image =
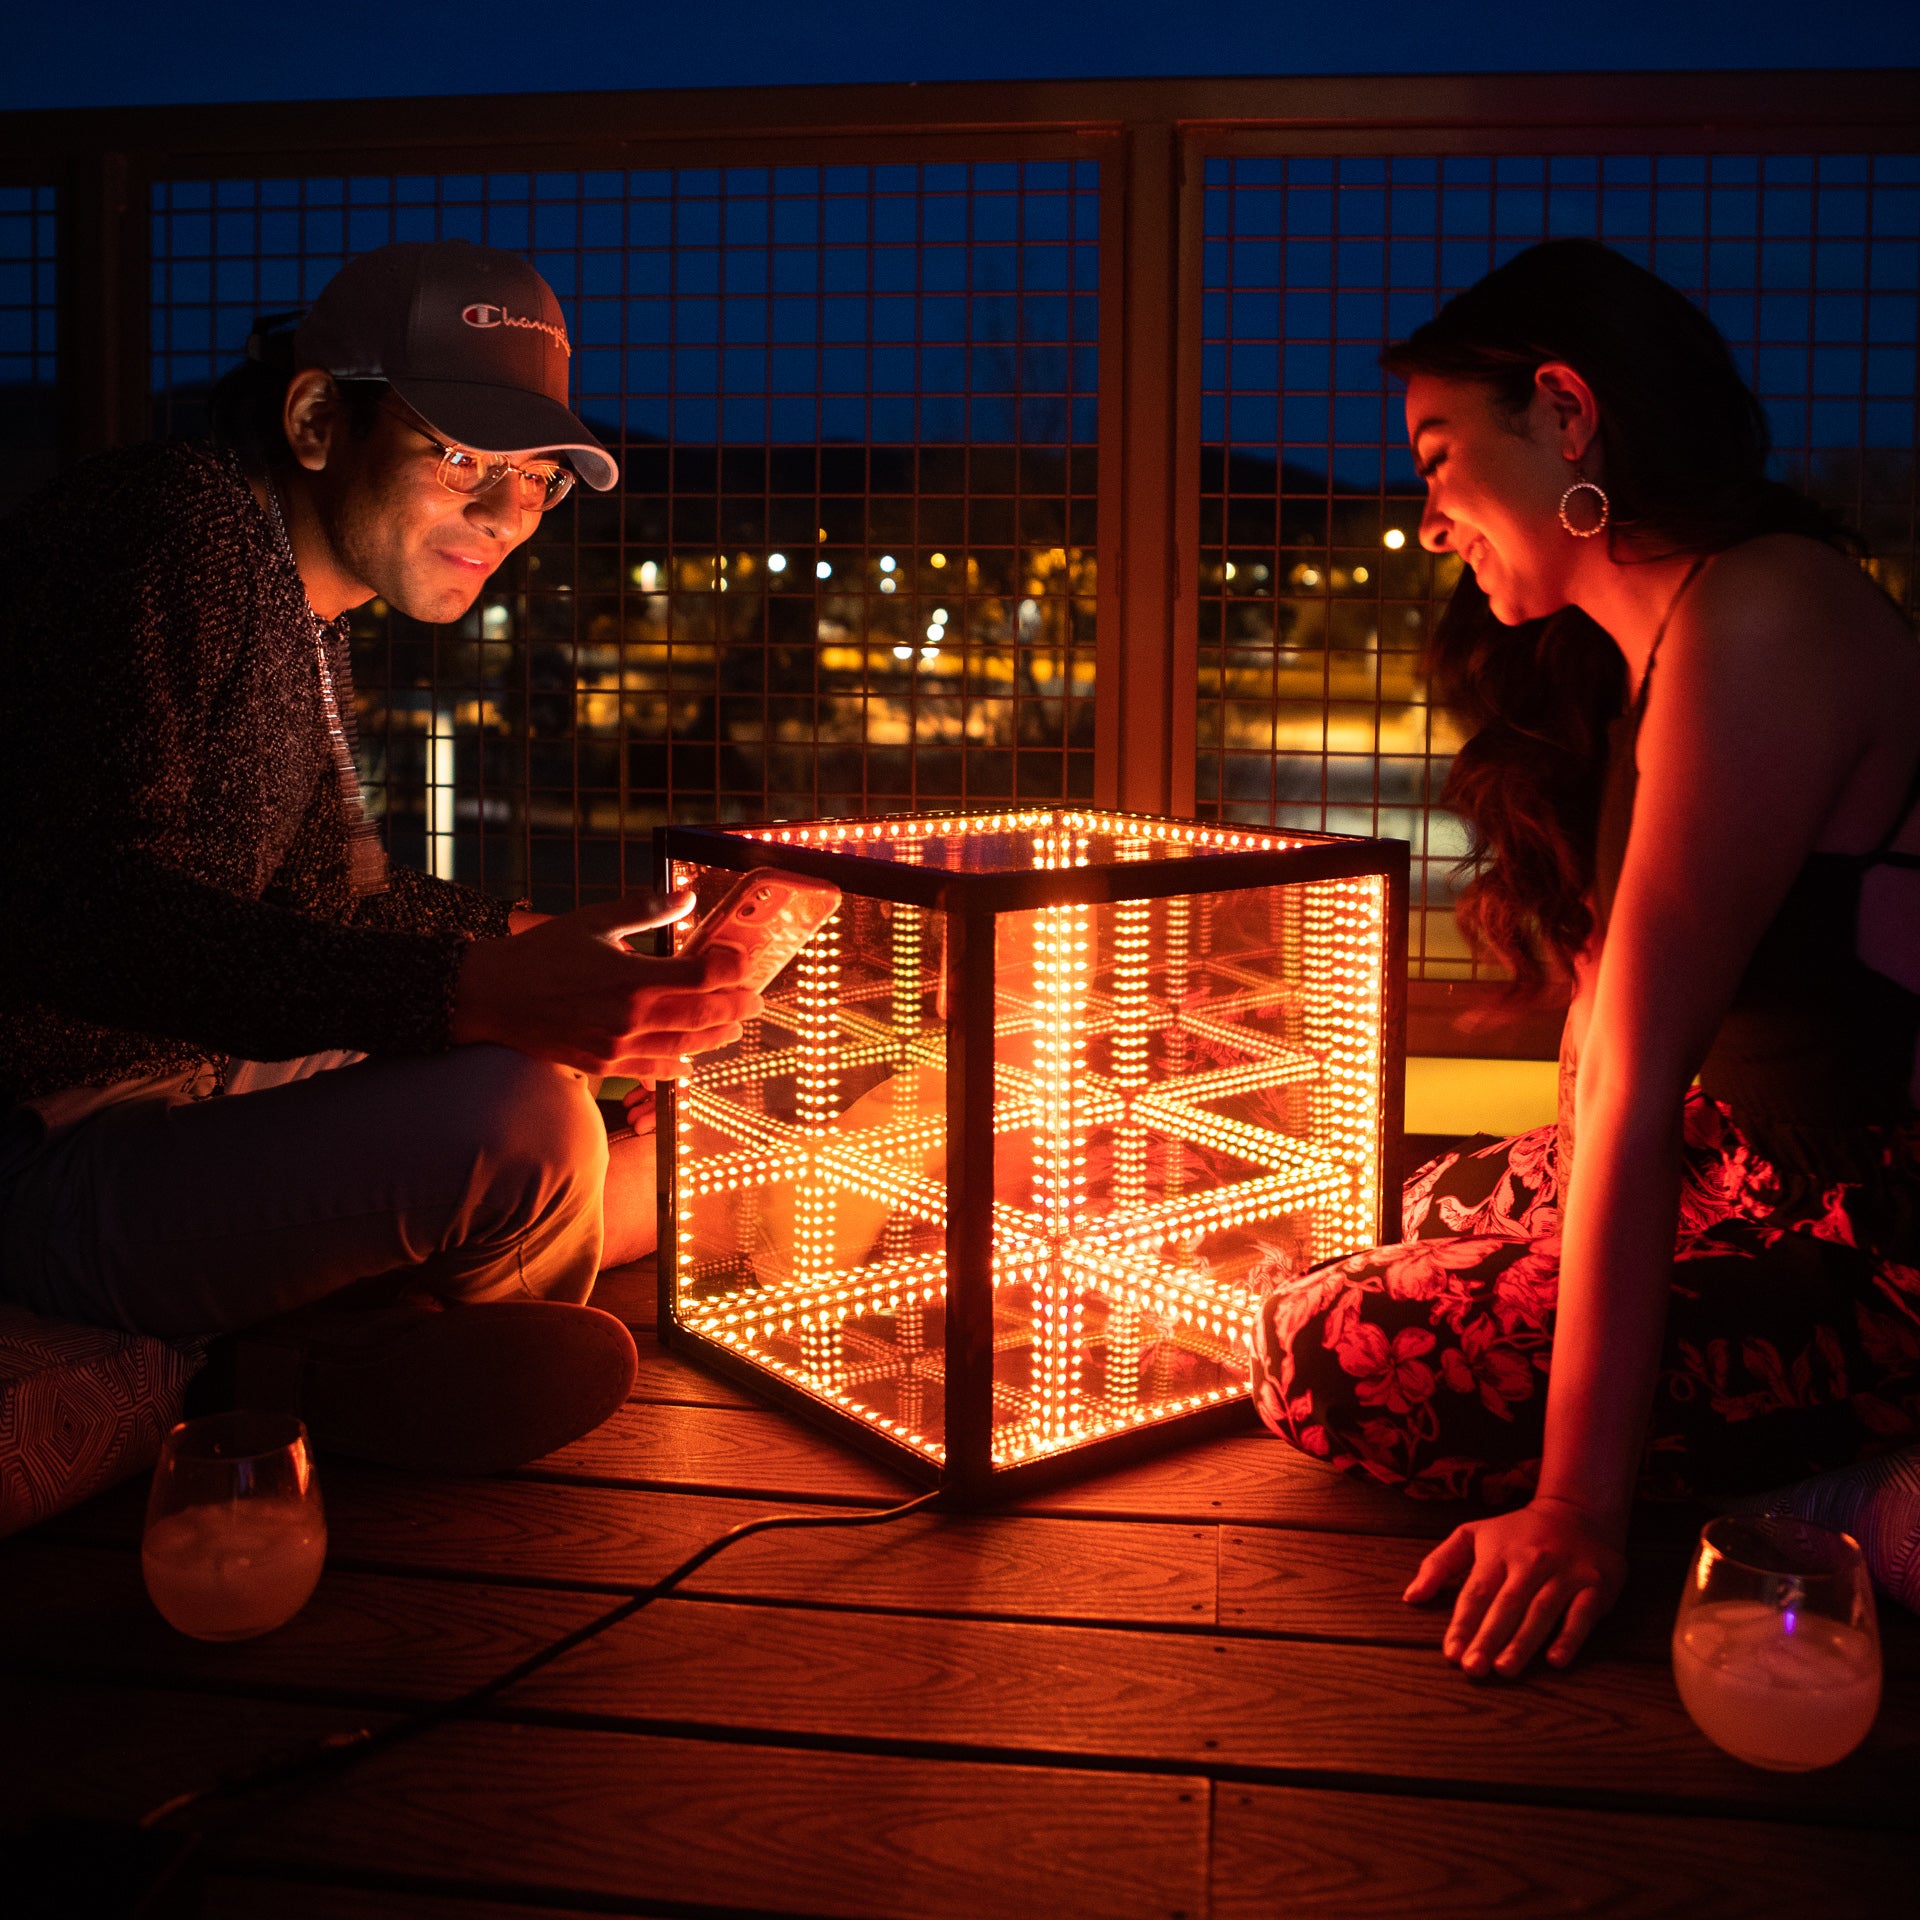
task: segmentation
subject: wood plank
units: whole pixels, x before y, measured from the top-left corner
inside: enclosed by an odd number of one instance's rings
[[[211,1864],[314,1877],[387,1876],[419,1891],[487,1890],[520,1903],[679,1901],[716,1911],[801,1912],[857,1920],[978,1920],[978,1915],[1097,1914],[1117,1920],[1197,1920],[1205,1913],[1208,1799],[1205,1780],[1164,1773],[1068,1772],[647,1737],[600,1731],[479,1723],[444,1727],[297,1794],[255,1807],[213,1842]],[[254,1701],[121,1690],[47,1689],[0,1681],[5,1724],[44,1727],[30,1754],[17,1741],[0,1742],[0,1820],[12,1825],[54,1810],[127,1818],[209,1769],[283,1745],[293,1724],[327,1730],[317,1710],[280,1708],[274,1725]]]
[[[431,1478],[338,1462],[320,1469],[329,1522],[329,1566],[386,1572],[433,1572],[557,1585],[637,1586],[658,1577],[706,1542],[745,1520],[795,1510],[792,1504],[564,1486],[533,1482]],[[144,1492],[123,1486],[41,1528],[39,1537],[101,1544],[138,1542]]]
[[[458,1481],[414,1479],[373,1469],[335,1470],[328,1483],[330,1557],[342,1564],[402,1572],[432,1571],[553,1584],[640,1585],[657,1578],[708,1541],[744,1521],[789,1510],[785,1504],[509,1481]]]
[[[646,1404],[632,1399],[593,1432],[522,1470],[530,1476],[748,1494],[769,1498],[824,1498],[870,1505],[893,1505],[926,1490],[802,1421],[771,1409]]]
[[[1718,1751],[1692,1726],[1664,1669],[1604,1661],[1516,1685],[1472,1685],[1431,1652],[1204,1635],[727,1606],[665,1600],[528,1680],[503,1707],[592,1714],[658,1730],[729,1725],[748,1735],[905,1744],[988,1755],[1215,1768],[1481,1791],[1496,1799],[1547,1796],[1642,1807],[1665,1804],[1920,1832],[1920,1699],[1896,1689],[1867,1743],[1846,1762],[1817,1774],[1789,1776],[1749,1769]]]
[[[1449,1505],[1413,1501],[1389,1489],[1340,1474],[1262,1431],[1196,1442],[1156,1459],[1022,1500],[1011,1509],[1020,1513],[1096,1517],[1176,1519],[1216,1524],[1265,1525],[1434,1540],[1445,1536],[1469,1511]]]
[[[748,1540],[693,1576],[686,1591],[718,1596],[801,1601],[815,1605],[1068,1620],[1189,1625],[1213,1621],[1217,1603],[1217,1548],[1211,1530],[1145,1525],[1118,1530],[1096,1524],[1009,1525],[992,1517],[913,1516],[881,1528],[775,1535]]]
[[[597,1276],[589,1304],[613,1314],[634,1330],[655,1328],[657,1320],[657,1275],[654,1257],[650,1255],[635,1263],[604,1269]]]
[[[1269,1529],[1222,1528],[1220,1532],[1220,1626],[1241,1631],[1427,1647],[1438,1646],[1444,1616],[1406,1605],[1399,1597],[1432,1544],[1424,1540]]]
[[[1210,1529],[1063,1522],[1014,1527],[995,1518],[916,1514],[880,1528],[779,1533],[747,1540],[697,1573],[688,1591],[818,1604],[1099,1620],[1186,1622],[1215,1618],[1217,1549]],[[785,1509],[748,1501],[515,1482],[424,1483],[369,1473],[329,1499],[334,1552],[340,1560],[402,1570],[430,1569],[548,1581],[643,1584],[740,1521]]]
[[[1205,1913],[1208,1799],[1204,1781],[1151,1774],[1066,1773],[1007,1766],[970,1766],[522,1727],[475,1726],[423,1737],[411,1757],[378,1758],[232,1850],[253,1857],[325,1866],[345,1856],[368,1869],[532,1893],[683,1901],[722,1911],[792,1911],[857,1920],[979,1920],[979,1915],[1099,1914],[1103,1920],[1193,1920]]]
[[[933,1512],[869,1529],[782,1533],[746,1540],[697,1574],[688,1591],[824,1605],[1095,1620],[1210,1624],[1215,1618],[1217,1548],[1212,1528],[1066,1521],[1013,1525],[997,1515],[949,1516]],[[332,1567],[374,1572],[454,1574],[484,1580],[620,1587],[643,1585],[740,1521],[795,1509],[787,1504],[514,1480],[434,1480],[342,1466],[325,1473]],[[103,1498],[65,1517],[52,1539],[124,1541],[137,1535],[137,1519]]]
[[[1299,1533],[1278,1529],[1223,1529],[1220,1536],[1220,1625],[1226,1629],[1437,1648],[1451,1610],[1450,1601],[1415,1609],[1399,1599],[1428,1548],[1427,1542]],[[1675,1613],[1690,1556],[1676,1547],[1637,1544],[1631,1551],[1628,1583],[1620,1599],[1588,1643],[1592,1655],[1667,1665]],[[1885,1666],[1889,1675],[1920,1675],[1920,1617],[1883,1598],[1878,1607]]]
[[[1199,1521],[1242,1526],[1258,1525],[1435,1540],[1487,1510],[1470,1503],[1414,1500],[1397,1491],[1336,1471],[1262,1430],[1199,1441],[1151,1461],[1017,1502],[1012,1510],[1025,1513]],[[1641,1505],[1634,1513],[1634,1539],[1652,1544],[1692,1543],[1703,1515],[1687,1507]]]
[[[177,1792],[206,1786],[228,1770],[359,1724],[385,1724],[391,1716],[346,1714],[337,1706],[142,1689],[113,1683],[0,1674],[0,1722],[10,1733],[0,1744],[0,1836],[14,1836],[45,1816],[68,1815],[132,1821]],[[19,1730],[31,1728],[31,1740],[18,1737]]]
[[[265,1913],[277,1920],[591,1920],[586,1909],[538,1906],[355,1886],[327,1886],[272,1877],[242,1877],[228,1872],[210,1875],[203,1888],[197,1920],[260,1920]]]
[[[615,1602],[605,1595],[363,1574],[330,1565],[308,1606],[279,1630],[252,1640],[206,1644],[168,1627],[147,1598],[137,1558],[131,1552],[28,1540],[0,1555],[0,1663],[19,1669],[135,1679],[172,1686],[257,1687],[313,1697],[399,1705],[456,1696],[607,1610]]]
[[[751,1408],[763,1405],[739,1388],[661,1346],[656,1336],[643,1329],[635,1331],[638,1369],[632,1400],[651,1403]]]
[[[1841,1842],[1830,1832],[1765,1822],[1421,1800],[1221,1782],[1215,1786],[1212,1861],[1212,1920],[1272,1920],[1281,1913],[1329,1920],[1472,1920],[1568,1920],[1752,1920],[1757,1913],[1816,1913],[1834,1920],[1881,1920],[1913,1903],[1913,1847],[1906,1836],[1850,1834]]]
[[[1450,1613],[1450,1604],[1412,1608],[1400,1598],[1431,1544],[1425,1541],[1307,1534],[1278,1529],[1221,1529],[1219,1622],[1223,1628],[1437,1649]],[[1635,1549],[1627,1589],[1590,1646],[1595,1653],[1664,1663],[1671,1657],[1668,1642],[1685,1558],[1672,1550]]]

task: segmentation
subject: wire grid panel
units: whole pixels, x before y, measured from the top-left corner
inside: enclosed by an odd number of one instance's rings
[[[1463,826],[1436,805],[1459,736],[1428,700],[1420,652],[1459,571],[1456,559],[1423,554],[1416,538],[1423,496],[1407,448],[1398,394],[1378,368],[1379,352],[1505,258],[1549,236],[1594,236],[1656,271],[1704,305],[1767,406],[1778,472],[1837,508],[1867,537],[1877,578],[1912,611],[1920,527],[1916,338],[1920,330],[1920,156],[1884,155],[1217,157],[1206,161],[1202,374],[1202,536],[1197,792],[1207,817],[1407,838],[1414,854],[1410,967],[1425,979],[1467,978],[1478,972],[1452,920],[1452,868],[1466,847]]]
[[[57,189],[46,185],[0,185],[0,447],[13,457],[0,481],[0,511],[25,495],[45,478],[41,457],[53,454],[58,442],[57,350]]]
[[[459,237],[522,253],[548,278],[568,314],[577,408],[622,459],[622,486],[604,498],[576,488],[454,628],[426,629],[376,601],[355,617],[357,693],[366,782],[397,858],[562,907],[645,879],[655,823],[844,815],[1010,798],[1085,799],[1093,792],[1098,163],[1006,162],[160,182],[153,200],[153,390],[158,431],[197,430],[210,382],[237,358],[256,313],[308,303],[348,256],[391,241]]]

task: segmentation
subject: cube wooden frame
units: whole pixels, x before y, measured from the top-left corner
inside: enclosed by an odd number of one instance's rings
[[[1369,1149],[1377,1181],[1368,1245],[1398,1237],[1403,1109],[1408,850],[1405,842],[1227,827],[1085,808],[1037,806],[873,820],[658,829],[655,872],[679,882],[702,869],[713,886],[757,865],[832,881],[849,902],[883,902],[940,915],[950,1003],[944,1009],[944,1322],[937,1363],[943,1403],[939,1449],[906,1441],[904,1427],[803,1384],[798,1370],[753,1355],[693,1323],[703,1316],[685,1310],[682,1242],[689,1210],[678,1188],[704,1080],[729,1053],[698,1061],[685,1092],[663,1085],[659,1119],[659,1331],[663,1344],[827,1428],[915,1479],[970,1505],[1000,1499],[1153,1453],[1178,1440],[1250,1424],[1247,1389],[1200,1396],[1205,1402],[996,1465],[993,1455],[995,1375],[995,1222],[996,963],[1005,916],[1074,909],[1238,895],[1329,881],[1375,880],[1378,908],[1362,935],[1377,953],[1379,1003]],[[912,840],[926,846],[996,835],[1055,835],[1084,848],[1102,839],[1137,851],[1104,859],[979,871],[875,856]],[[837,1004],[823,1018],[843,1024]]]

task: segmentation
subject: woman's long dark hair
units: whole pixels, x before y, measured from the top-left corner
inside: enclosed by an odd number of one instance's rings
[[[1801,493],[1766,476],[1770,440],[1762,407],[1741,377],[1726,342],[1705,314],[1660,278],[1598,242],[1566,238],[1530,247],[1445,304],[1436,316],[1381,356],[1388,372],[1474,382],[1490,390],[1496,411],[1518,419],[1530,406],[1536,369],[1551,360],[1573,367],[1598,401],[1600,465],[1611,506],[1608,547],[1625,561],[1716,552],[1766,532],[1798,532],[1844,548],[1857,545],[1835,519]],[[1429,661],[1433,696],[1476,730],[1455,758],[1441,802],[1467,820],[1472,836],[1457,916],[1474,947],[1506,966],[1522,992],[1570,969],[1594,930],[1589,902],[1608,727],[1624,706],[1625,668],[1610,638],[1577,608],[1511,628],[1499,625],[1472,577],[1463,577],[1433,636]]]

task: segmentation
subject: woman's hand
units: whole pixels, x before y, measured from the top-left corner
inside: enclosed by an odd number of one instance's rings
[[[1617,1598],[1625,1580],[1624,1527],[1607,1524],[1566,1502],[1538,1498],[1527,1507],[1494,1518],[1462,1524],[1426,1557],[1403,1598],[1413,1604],[1429,1601],[1456,1586],[1460,1589],[1443,1643],[1444,1655],[1471,1677],[1516,1677],[1551,1637],[1546,1656],[1552,1666],[1565,1666]]]
[[[678,920],[692,905],[691,896],[641,894],[537,922],[507,939],[477,941],[466,951],[459,974],[450,1037],[457,1045],[489,1040],[594,1076],[618,1074],[650,1079],[675,1077],[684,1071],[684,1056],[730,1043],[762,1008],[759,995],[734,986],[745,966],[742,954],[722,945],[690,959],[635,955],[624,944],[626,936]]]

